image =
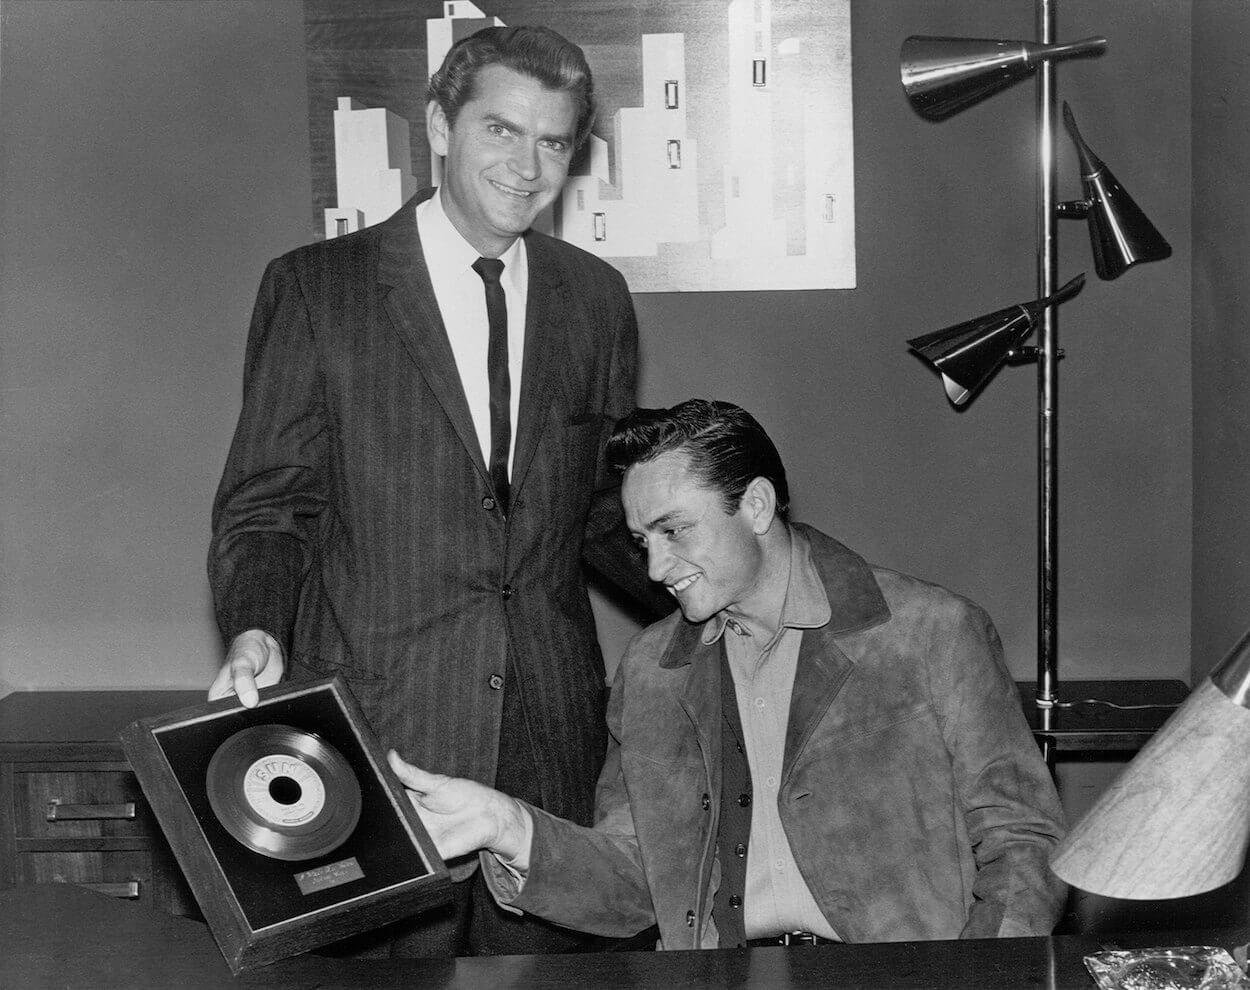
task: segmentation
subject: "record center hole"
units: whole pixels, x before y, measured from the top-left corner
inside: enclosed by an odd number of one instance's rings
[[[291,777],[277,776],[270,781],[268,791],[273,800],[282,805],[292,805],[300,799],[302,793],[302,789],[299,783]]]

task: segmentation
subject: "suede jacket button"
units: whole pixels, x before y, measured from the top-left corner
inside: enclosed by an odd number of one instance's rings
[[[484,496],[481,501],[481,505],[483,509],[489,511],[496,508],[496,500],[490,496]]]
[[[504,680],[502,676],[497,674],[493,674],[489,678],[488,682],[491,689],[496,690],[500,690],[503,686]]]

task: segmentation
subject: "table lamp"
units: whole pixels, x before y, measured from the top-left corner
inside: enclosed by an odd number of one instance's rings
[[[1150,740],[1052,854],[1052,872],[1071,885],[1099,895],[1132,900],[1179,898],[1211,890],[1235,879],[1244,863],[1250,830],[1250,635],[1249,631]]]

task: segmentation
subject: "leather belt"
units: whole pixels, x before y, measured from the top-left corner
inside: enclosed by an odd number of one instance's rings
[[[752,947],[774,946],[779,945],[786,946],[834,944],[835,940],[802,931],[795,931],[767,937],[748,939],[747,944]]]

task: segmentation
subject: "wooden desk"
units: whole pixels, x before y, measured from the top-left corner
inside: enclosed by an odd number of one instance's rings
[[[1080,704],[1043,710],[1035,706],[1036,682],[1017,681],[1023,710],[1034,735],[1039,741],[1048,743],[1054,752],[1063,754],[1132,753],[1141,748],[1189,694],[1189,688],[1182,680],[1076,680],[1059,682],[1059,701],[1064,704],[1091,699],[1112,702],[1120,708],[1105,704]]]
[[[232,977],[206,926],[67,885],[0,889],[0,987],[151,990],[177,987],[216,988],[411,988],[459,990],[490,988],[539,988],[543,990],[711,988],[936,988],[1090,990],[1093,986],[1082,957],[1105,948],[1206,944],[1232,949],[1250,938],[1247,928],[1183,933],[899,943],[739,950],[465,958],[452,960],[348,960],[304,955]]]
[[[13,693],[0,700],[0,885],[19,884],[73,883],[182,914],[199,914],[195,902],[131,771],[118,740],[119,730],[136,719],[204,702],[204,691],[40,691]]]

